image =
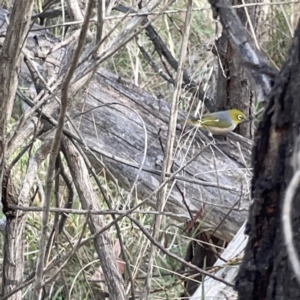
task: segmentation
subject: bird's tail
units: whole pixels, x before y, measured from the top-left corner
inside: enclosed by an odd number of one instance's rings
[[[200,118],[192,118],[194,117],[187,119],[179,121],[178,124],[182,125],[186,125],[199,126],[201,125],[201,123],[199,119]]]

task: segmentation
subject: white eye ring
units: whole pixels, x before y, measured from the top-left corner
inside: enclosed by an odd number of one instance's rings
[[[243,116],[242,115],[238,115],[238,120],[242,120],[243,118]]]

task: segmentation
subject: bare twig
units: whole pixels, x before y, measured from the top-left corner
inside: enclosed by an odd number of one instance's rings
[[[107,228],[104,225],[103,219],[98,216],[92,215],[90,219],[89,226],[93,237],[95,248],[100,259],[101,263],[111,299],[118,300],[126,299],[123,280],[120,273],[117,268],[116,259],[114,256],[111,243],[108,235],[105,230],[101,232],[101,234],[94,236],[95,232],[100,232],[103,228]],[[83,208],[91,207],[93,209],[99,210],[100,206],[98,198],[89,179],[89,175],[83,158],[67,138],[63,138],[62,148],[69,167]]]
[[[132,222],[138,226],[138,227],[149,240],[150,240],[151,244],[155,245],[161,251],[167,255],[175,259],[180,262],[186,266],[198,271],[201,274],[205,275],[223,283],[227,285],[232,287],[234,286],[232,283],[228,282],[221,278],[219,278],[210,273],[210,272],[203,270],[196,266],[186,261],[182,258],[164,248],[164,247],[160,245],[160,243],[156,241],[144,227],[135,219],[130,216],[128,216],[128,217]]]
[[[75,253],[79,248],[84,234],[89,221],[90,215],[90,213],[88,213],[83,224],[82,229],[80,233],[79,238],[76,243],[76,244],[70,252],[64,259],[62,263],[53,273],[50,278],[48,278],[45,282],[41,283],[41,287],[42,287],[49,283],[53,281],[56,277],[66,265]]]
[[[187,49],[187,45],[189,34],[191,15],[192,1],[188,0],[187,10],[184,27],[184,32],[178,66],[176,80],[175,88],[172,101],[169,124],[167,142],[165,150],[165,154],[160,182],[163,183],[166,179],[166,173],[169,173],[172,165],[174,143],[176,134],[176,126],[178,111],[178,104],[181,92],[182,79],[183,73],[183,65],[185,58]],[[147,278],[145,284],[144,298],[148,300],[151,286],[151,278],[153,270],[153,265],[155,253],[155,249],[153,244],[151,244],[147,274]],[[163,212],[167,197],[168,186],[166,184],[158,194],[157,203],[157,210]],[[162,217],[163,216],[159,215],[155,217],[153,232],[153,239],[158,240]]]
[[[92,175],[101,192],[102,195],[109,209],[112,210],[112,207],[107,195],[107,194],[100,181],[95,171],[90,162],[81,148],[82,147],[78,147],[77,143],[72,142],[76,147],[78,151],[81,155],[84,160],[87,167],[89,171]],[[115,225],[120,245],[123,258],[125,262],[131,286],[131,294],[132,300],[136,299],[135,298],[134,287],[134,283],[128,257],[126,253],[126,249],[125,249],[122,237],[121,230],[118,223],[115,224]],[[117,218],[113,212],[111,215],[114,221]],[[95,211],[94,209],[93,212]]]
[[[57,157],[59,150],[61,139],[63,134],[63,130],[68,101],[69,84],[76,69],[79,58],[84,46],[89,23],[89,19],[94,5],[94,0],[89,0],[88,7],[86,13],[79,40],[77,47],[74,53],[70,67],[67,72],[62,87],[62,95],[58,125],[54,137],[50,155],[49,164],[46,181],[46,199],[44,205],[42,228],[42,233],[41,235],[39,248],[40,250],[37,265],[35,281],[33,292],[33,298],[39,299],[40,292],[40,288],[42,280],[43,270],[45,261],[45,248],[47,236],[49,211],[52,189],[52,182],[54,173],[55,165],[55,161]]]
[[[98,43],[100,42],[102,38],[102,34],[104,25],[104,21],[105,5],[105,1],[101,0],[98,0],[97,7],[97,30],[96,39],[96,43]]]
[[[88,210],[80,209],[59,208],[51,207],[49,210],[50,212],[63,214],[64,215],[71,214],[84,215],[88,213]],[[128,213],[132,213],[132,211],[126,210],[114,210],[108,209],[110,210],[94,210],[89,213],[92,215],[122,215]],[[15,210],[19,210],[27,212],[39,212],[43,211],[43,207],[37,207],[33,206],[29,207],[17,205],[9,205],[8,208]],[[161,214],[165,216],[176,217],[176,214],[169,212],[164,212],[141,210],[137,210],[139,211],[134,211],[134,213],[139,214],[143,214],[156,215]],[[224,208],[228,209],[232,209],[229,207],[224,207]]]
[[[150,21],[145,24],[140,25],[143,20],[139,17],[135,17],[127,24],[119,34],[117,38],[112,41],[101,54],[98,58],[96,62],[95,61],[86,68],[74,81],[74,83],[84,78],[89,74],[95,72],[99,68],[100,64],[107,60],[107,59],[113,55],[126,44],[130,41],[136,36],[145,28],[150,24]],[[155,0],[150,0],[146,5],[141,11],[150,11],[154,9],[161,1]],[[162,12],[170,5],[174,2],[174,0],[170,0],[165,7],[162,8],[161,11]],[[93,54],[95,50],[100,46],[96,45],[91,51]],[[153,21],[158,17],[155,17]]]

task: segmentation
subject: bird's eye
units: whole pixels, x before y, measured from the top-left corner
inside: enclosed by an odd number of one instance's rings
[[[242,115],[238,115],[238,120],[242,120],[243,118],[243,116]]]

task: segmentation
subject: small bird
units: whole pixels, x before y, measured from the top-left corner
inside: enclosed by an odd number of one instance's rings
[[[221,111],[207,114],[203,115],[201,119],[193,117],[188,119],[186,122],[186,124],[195,126],[200,127],[209,132],[213,135],[224,135],[231,132],[235,129],[237,125],[247,120],[246,115],[242,112],[236,109],[230,109],[232,110]],[[179,123],[181,124],[185,124],[185,121]]]

